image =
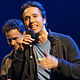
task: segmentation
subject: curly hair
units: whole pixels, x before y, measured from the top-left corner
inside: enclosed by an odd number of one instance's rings
[[[15,28],[19,30],[20,33],[24,33],[22,32],[26,31],[25,27],[22,21],[17,19],[11,19],[7,21],[6,21],[3,27],[3,29],[2,29],[4,34],[10,30],[12,29],[16,29]]]

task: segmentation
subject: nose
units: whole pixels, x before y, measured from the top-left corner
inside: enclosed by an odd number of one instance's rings
[[[15,45],[16,41],[15,43],[15,40],[12,40],[11,43],[11,45]]]
[[[34,18],[32,17],[30,17],[30,23],[33,23],[34,22]]]

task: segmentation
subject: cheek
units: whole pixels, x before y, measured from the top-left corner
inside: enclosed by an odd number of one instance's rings
[[[26,24],[28,26],[30,22],[30,19],[26,20],[25,19],[24,24]]]
[[[42,25],[43,24],[43,20],[40,16],[38,19],[38,22]]]
[[[28,29],[29,23],[30,22],[25,21],[24,24],[26,29]]]
[[[17,45],[16,48],[19,48],[19,45]]]
[[[12,44],[7,40],[8,45]]]

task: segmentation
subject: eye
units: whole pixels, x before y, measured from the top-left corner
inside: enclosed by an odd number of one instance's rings
[[[7,40],[10,42],[13,40],[9,39]]]
[[[34,17],[37,17],[35,14]]]
[[[37,15],[33,15],[34,18],[35,16],[35,18],[39,16]]]
[[[25,21],[29,20],[30,18],[31,17],[27,16],[25,17]]]
[[[18,38],[13,38],[13,40],[17,40],[19,38],[17,37]]]

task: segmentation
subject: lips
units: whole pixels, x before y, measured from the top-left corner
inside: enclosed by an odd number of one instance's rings
[[[17,45],[13,47],[15,51],[17,48],[18,50],[18,46]]]
[[[34,30],[38,28],[38,25],[32,25],[32,30]]]

